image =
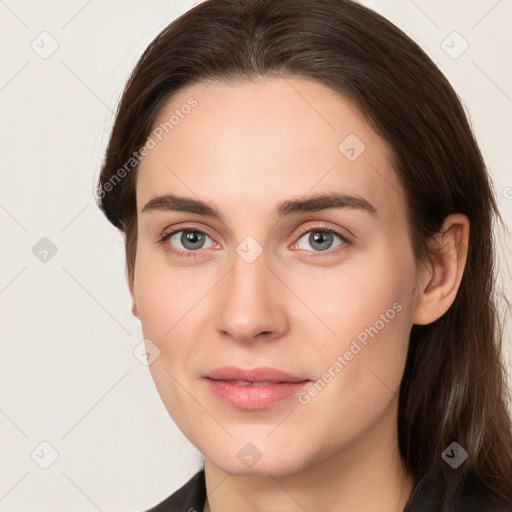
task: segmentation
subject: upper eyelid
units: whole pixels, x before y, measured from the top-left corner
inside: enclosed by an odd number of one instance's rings
[[[332,232],[343,238],[352,238],[356,239],[355,235],[353,235],[351,231],[346,228],[336,228],[331,226],[328,222],[325,226],[320,225],[314,226],[301,227],[299,230],[298,235],[302,237],[305,234],[311,231],[325,231]],[[343,231],[350,233],[348,234],[344,234]]]
[[[195,231],[203,233],[213,239],[212,235],[210,234],[208,229],[200,227],[185,225],[185,226],[181,226],[169,228],[164,229],[162,233],[158,238],[170,237],[182,231],[186,231],[195,232]]]

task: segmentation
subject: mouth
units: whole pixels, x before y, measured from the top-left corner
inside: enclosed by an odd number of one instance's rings
[[[249,369],[243,369],[235,367],[223,367],[210,372],[205,376],[209,389],[215,397],[224,403],[239,409],[252,410],[257,410],[269,408],[299,392],[311,380],[294,375],[279,369],[264,367]]]

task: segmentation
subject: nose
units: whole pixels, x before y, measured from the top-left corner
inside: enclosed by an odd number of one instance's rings
[[[236,254],[233,266],[226,276],[215,288],[215,296],[213,300],[216,313],[215,327],[225,336],[229,336],[238,341],[243,342],[262,340],[273,340],[282,337],[289,328],[289,318],[284,295],[286,288],[273,271],[267,267],[267,261],[264,254],[249,264]]]

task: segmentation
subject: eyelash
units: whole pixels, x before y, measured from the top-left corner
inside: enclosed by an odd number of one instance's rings
[[[328,256],[336,254],[345,247],[353,245],[353,241],[346,235],[330,227],[323,225],[312,226],[300,228],[296,244],[304,234],[311,232],[318,232],[334,234],[340,238],[343,243],[332,250],[328,249],[324,251],[306,251],[315,253],[317,253],[309,256],[310,258],[323,257],[323,253],[328,253]],[[167,242],[175,234],[183,231],[186,232],[196,232],[210,237],[209,233],[191,226],[182,226],[164,234],[158,239],[158,243],[163,246],[164,250],[178,257],[190,257],[195,258],[199,256],[201,249],[193,251],[191,250],[185,251],[173,249]]]

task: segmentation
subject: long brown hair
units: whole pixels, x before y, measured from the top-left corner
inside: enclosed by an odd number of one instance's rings
[[[109,220],[125,234],[127,275],[133,281],[137,234],[137,219],[135,195],[137,160],[132,158],[143,147],[163,106],[184,87],[209,79],[227,83],[258,77],[298,76],[320,81],[354,102],[373,128],[392,148],[395,170],[405,191],[410,232],[417,263],[432,255],[431,240],[451,213],[463,213],[471,220],[467,265],[455,301],[444,315],[432,324],[412,327],[406,365],[400,389],[398,419],[399,448],[404,465],[417,481],[428,479],[438,483],[445,501],[436,510],[447,510],[451,499],[466,492],[469,484],[501,507],[512,506],[512,431],[507,402],[510,398],[504,366],[500,358],[503,335],[497,308],[493,221],[501,220],[485,164],[458,97],[442,73],[420,47],[393,24],[375,12],[351,0],[206,0],[172,22],[154,39],[139,60],[127,84],[118,109],[96,193],[99,205]],[[469,454],[467,460],[455,470],[440,455],[455,441]]]

